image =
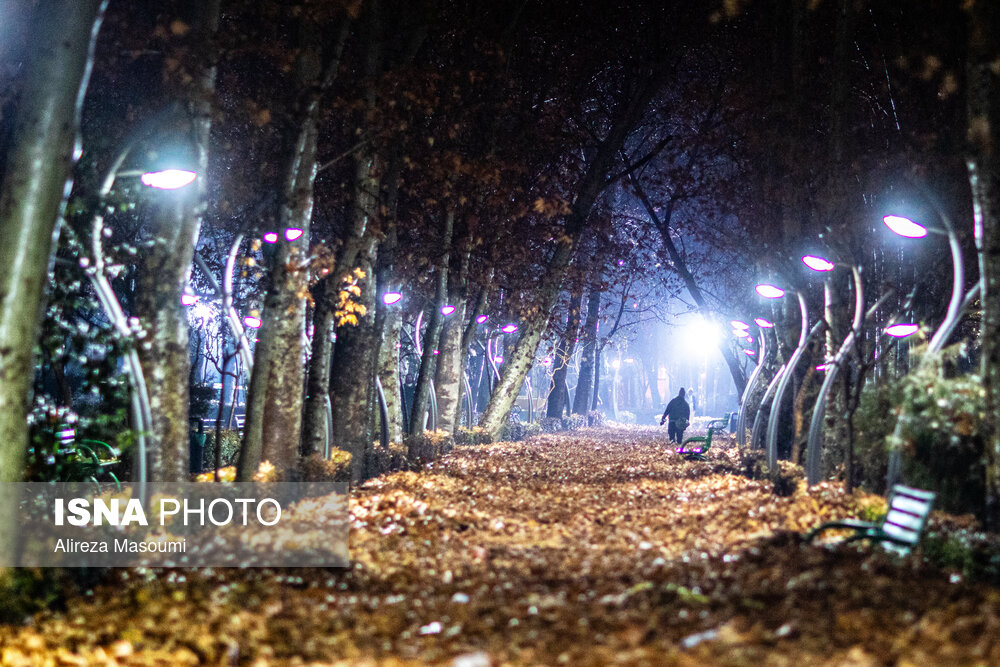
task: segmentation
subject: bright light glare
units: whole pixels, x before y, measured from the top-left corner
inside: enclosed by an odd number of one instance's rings
[[[189,294],[181,294],[181,304],[185,306],[191,306],[195,304],[200,300],[200,296]]]
[[[288,241],[292,241],[296,240],[301,237],[304,233],[302,229],[294,228],[287,228],[284,232],[285,239]]]
[[[512,333],[516,331],[518,327],[514,324],[509,324],[500,329],[505,333]]]
[[[146,172],[141,175],[141,181],[144,185],[158,189],[171,190],[178,189],[186,186],[193,182],[197,176],[197,172],[177,169],[168,169],[163,171],[151,172]]]
[[[756,292],[762,297],[774,299],[784,296],[785,292],[784,290],[776,286],[769,284],[760,284],[755,287]]]
[[[832,365],[830,364],[820,364],[815,367],[816,372],[817,371],[825,371]]]
[[[455,312],[456,308],[450,305],[446,305],[441,308],[441,313],[446,316],[451,314]]]
[[[614,359],[611,364],[613,369],[616,370],[620,369],[621,365],[621,361],[617,359]]]
[[[402,294],[399,292],[386,292],[382,297],[383,303],[387,305],[391,305],[396,303],[402,299]]]
[[[757,317],[754,321],[759,327],[766,328],[774,328],[775,324],[763,318]]]
[[[747,356],[755,356],[756,352],[754,350],[748,350],[750,349],[744,350],[744,352]]]
[[[481,315],[476,318],[476,322],[480,324],[485,323],[488,319],[488,315],[483,314],[485,315]]]
[[[263,241],[270,244],[276,243],[279,238],[277,232],[268,232],[263,235]]]
[[[634,358],[629,357],[624,360],[626,364],[633,364],[634,362]]]
[[[717,347],[721,340],[722,336],[717,326],[713,323],[701,317],[691,318],[682,330],[683,345],[684,349],[692,353],[705,354]],[[734,330],[734,334],[746,335],[746,331]]]
[[[902,338],[910,336],[919,330],[919,325],[910,323],[900,323],[885,328],[884,331],[887,335],[898,338]]]
[[[730,323],[733,329],[740,329],[745,330],[749,329],[750,325],[742,321],[736,320],[732,320]]]
[[[209,304],[199,303],[192,307],[189,313],[191,317],[197,320],[202,320],[207,322],[213,319],[216,315],[215,310]]]
[[[902,216],[892,215],[883,216],[883,222],[896,234],[909,238],[921,238],[926,236],[928,232],[926,227],[914,222],[908,218]]]
[[[260,328],[262,323],[260,318],[251,316],[247,316],[242,320],[247,327],[255,329]]]
[[[733,335],[738,338],[749,338],[750,334],[746,330],[738,329],[733,329],[732,332]]]
[[[551,357],[545,357],[542,361],[542,365],[548,366],[552,365],[553,362]]]
[[[822,257],[807,255],[802,257],[802,262],[808,267],[813,270],[822,272],[834,270],[835,264]]]
[[[505,359],[501,356],[495,356],[494,359],[494,363],[497,364],[502,364],[504,360]]]

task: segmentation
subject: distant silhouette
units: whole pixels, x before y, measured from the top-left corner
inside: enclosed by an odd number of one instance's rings
[[[681,443],[683,439],[683,433],[687,426],[690,418],[691,410],[685,399],[685,389],[681,387],[677,396],[668,403],[660,423],[662,426],[669,417],[668,434],[671,442]]]

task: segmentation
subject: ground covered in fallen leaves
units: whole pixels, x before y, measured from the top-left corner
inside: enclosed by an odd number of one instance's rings
[[[351,494],[351,570],[124,570],[59,611],[43,612],[25,625],[0,627],[1,664],[452,664],[464,667],[495,665],[750,665],[923,665],[1000,664],[1000,591],[924,565],[918,554],[897,562],[877,548],[804,545],[799,534],[823,521],[873,511],[879,500],[826,485],[779,498],[768,483],[741,477],[734,443],[714,445],[707,462],[682,461],[667,446],[665,429],[634,427],[598,429],[538,437],[526,442],[460,447],[420,472],[397,473],[367,482]]]

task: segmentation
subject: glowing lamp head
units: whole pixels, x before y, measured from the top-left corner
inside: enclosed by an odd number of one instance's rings
[[[757,353],[753,350],[748,349],[743,352],[748,356],[753,357]]]
[[[774,299],[783,297],[785,293],[784,290],[776,286],[769,284],[760,284],[755,287],[756,292],[761,296],[765,298]]]
[[[508,324],[501,329],[502,332],[507,333],[512,333],[516,331],[518,327],[514,324]]]
[[[926,236],[928,232],[927,228],[903,216],[891,215],[887,215],[883,217],[883,221],[890,230],[901,236],[909,238],[921,238]]]
[[[739,329],[733,329],[732,332],[733,336],[737,338],[749,338],[749,334],[747,330]]]
[[[166,169],[161,171],[154,171],[143,173],[140,178],[142,184],[156,189],[173,190],[182,188],[193,182],[197,178],[197,173],[193,171],[178,169]]]
[[[402,298],[402,294],[399,292],[386,292],[382,297],[383,303],[387,305],[391,305],[399,302]]]
[[[754,321],[759,327],[764,328],[772,328],[776,325],[769,321],[764,318],[758,317]]]
[[[542,360],[542,364],[546,366],[551,366],[553,362],[552,358],[550,357],[546,357]]]
[[[502,356],[495,356],[494,359],[494,363],[499,365],[503,363],[504,359]]]
[[[200,296],[185,293],[181,295],[181,304],[184,306],[192,306],[200,300]]]
[[[621,361],[617,359],[616,359],[614,360],[613,360],[611,365],[614,370],[616,370],[620,369],[621,365]]]
[[[821,372],[828,370],[830,366],[830,364],[820,364],[815,367],[815,370]]]
[[[263,235],[262,240],[267,243],[272,244],[277,242],[279,238],[277,232],[268,232]]]
[[[835,268],[835,264],[824,258],[817,256],[807,255],[802,257],[802,261],[806,266],[815,271],[824,272],[833,270]]]
[[[750,325],[744,322],[737,320],[732,320],[730,323],[734,330],[748,330]]]
[[[624,362],[627,364],[633,364],[634,362],[634,358],[630,358],[632,357],[624,359]]]
[[[916,333],[919,329],[919,325],[911,323],[900,323],[889,326],[884,329],[884,333],[890,336],[898,338],[904,338]]]
[[[450,315],[455,312],[456,308],[450,305],[446,305],[441,308],[441,313],[446,316]]]
[[[293,241],[298,239],[303,236],[304,232],[302,229],[296,228],[286,228],[284,232],[284,236],[287,241]]]
[[[262,323],[261,319],[258,317],[250,316],[246,316],[243,320],[244,324],[248,327],[253,329],[257,329],[261,327]]]
[[[482,314],[484,315],[480,315],[476,318],[476,322],[480,324],[485,323],[488,319],[488,315]]]

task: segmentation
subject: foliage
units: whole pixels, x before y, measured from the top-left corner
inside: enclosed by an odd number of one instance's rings
[[[189,419],[202,418],[213,416],[210,411],[213,403],[218,398],[218,391],[210,384],[192,384],[189,388]]]
[[[562,419],[562,424],[563,430],[573,430],[586,427],[587,425],[587,417],[583,415],[573,414]]]
[[[473,445],[486,444],[492,441],[488,431],[479,426],[475,426],[471,428],[459,427],[455,434],[455,445]]]
[[[422,433],[406,437],[406,444],[410,460],[413,465],[419,466],[435,460],[452,449],[454,441],[450,433],[443,430],[430,431],[426,430]]]
[[[391,442],[384,449],[379,442],[374,442],[368,453],[369,463],[366,469],[371,477],[409,468],[408,449],[403,443]],[[338,455],[348,453],[335,450]]]
[[[620,410],[617,415],[617,422],[621,424],[632,425],[636,425],[636,415],[633,413],[628,411]]]
[[[855,421],[858,428],[858,461],[864,468],[862,479],[870,489],[882,490],[886,449],[898,415],[902,415],[899,445],[904,453],[904,479],[912,485],[937,491],[936,506],[955,512],[980,514],[983,509],[985,474],[983,463],[985,440],[982,428],[984,417],[984,391],[978,375],[965,375],[951,378],[943,377],[935,363],[919,366],[896,383],[866,388]]]
[[[505,435],[505,440],[512,441],[520,441],[528,439],[542,433],[541,425],[537,422],[531,422],[527,423],[519,422],[511,422],[508,427],[507,431]]]
[[[327,459],[318,454],[313,454],[300,460],[298,466],[298,481],[307,482],[349,482],[351,477],[350,465],[351,453],[334,449],[331,453],[331,458]]]
[[[222,467],[234,465],[240,448],[241,440],[239,432],[234,429],[222,429],[220,432],[220,438],[222,446],[221,459]],[[204,448],[203,467],[210,470],[214,468],[215,464],[215,428],[206,431],[206,439]]]
[[[605,425],[606,421],[605,414],[597,410],[592,410],[588,412],[587,419],[587,425],[591,427],[601,427]]]
[[[539,420],[539,423],[542,433],[553,433],[563,429],[563,420],[558,417],[544,417]]]
[[[253,482],[273,482],[282,481],[279,477],[277,469],[268,461],[262,461],[258,467],[258,471],[253,478]],[[219,469],[219,478],[221,482],[232,482],[236,481],[236,468],[233,464]],[[210,470],[194,476],[194,481],[199,482],[214,482],[214,470]]]

